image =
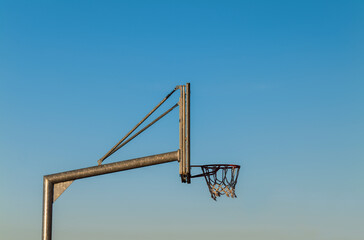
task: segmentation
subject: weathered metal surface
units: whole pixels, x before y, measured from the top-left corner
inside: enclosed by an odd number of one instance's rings
[[[53,198],[53,202],[55,202],[68,187],[72,184],[73,180],[65,182],[63,182],[54,184],[54,191]]]
[[[98,160],[99,166],[96,166],[58,173],[44,176],[43,197],[43,223],[42,240],[51,240],[52,236],[52,211],[53,203],[70,185],[74,180],[79,179],[138,168],[159,164],[175,161],[179,161],[180,165],[179,172],[181,176],[182,182],[190,183],[190,124],[190,84],[188,83],[185,85],[178,86],[171,92],[129,132],[106,154]],[[101,165],[104,160],[156,122],[175,108],[179,104],[179,148],[177,151],[160,154],[123,161]],[[181,91],[179,102],[141,130],[128,139],[127,138],[154,112],[178,89]]]
[[[181,85],[180,88],[179,110],[179,136],[180,156],[180,165],[179,172],[181,177],[181,181],[185,183],[185,116],[184,112],[185,102],[184,94],[185,96],[184,85]]]
[[[183,133],[182,115],[182,108],[183,104],[182,99],[182,86],[179,86],[180,90],[179,107],[179,149],[180,153],[179,164],[179,173],[182,178],[183,172],[183,138],[182,131]]]
[[[137,168],[159,164],[164,163],[170,162],[178,160],[178,151],[171,152],[160,154],[144,157],[112,163],[96,166],[85,168],[64,172],[54,174],[45,176],[48,180],[55,184],[56,183],[62,182],[84,178],[116,172]]]
[[[74,180],[96,176],[111,173],[144,167],[159,164],[170,162],[177,161],[179,157],[179,151],[180,150],[161,154],[159,154],[145,157],[122,161],[117,162],[108,164],[85,168],[64,172],[48,175],[44,176],[43,197],[43,223],[42,240],[52,240],[52,211],[54,195],[54,186],[58,184],[67,183],[63,187]]]
[[[182,121],[183,129],[182,133],[183,143],[183,182],[186,182],[186,127],[186,114],[185,103],[186,103],[185,96],[185,87],[183,84],[182,89],[182,103],[183,101],[182,108]]]
[[[44,176],[43,189],[43,219],[42,240],[51,240],[52,236],[52,217],[53,197],[53,183],[50,181],[45,177]]]
[[[190,164],[190,83],[187,83],[186,86],[186,167],[187,183],[189,183],[191,182],[190,173],[191,172],[190,169],[191,169]]]
[[[180,156],[180,160],[179,158],[180,164],[179,173],[181,177],[181,180],[184,184],[185,182],[190,183],[190,83],[186,83],[188,84],[179,86],[180,91],[179,108],[180,106],[179,113],[179,140]]]

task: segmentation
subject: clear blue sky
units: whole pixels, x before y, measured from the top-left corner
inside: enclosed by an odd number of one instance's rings
[[[211,199],[203,179],[195,179],[191,185],[180,184],[177,164],[173,163],[76,181],[54,204],[54,239],[82,240],[111,239],[219,239],[224,238],[258,240],[361,240],[364,235],[364,174],[364,5],[363,1],[0,1],[0,239],[41,239],[42,175],[96,165],[97,160],[105,153],[176,85],[190,82],[192,90],[192,160],[194,164],[221,163],[235,163],[243,166],[237,189],[238,199]],[[178,146],[178,114],[174,112],[114,155],[108,162],[176,150]],[[177,100],[174,96],[167,105],[172,105]]]

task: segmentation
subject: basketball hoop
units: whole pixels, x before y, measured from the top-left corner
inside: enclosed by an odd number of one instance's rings
[[[57,173],[43,176],[43,207],[42,240],[52,240],[52,219],[53,203],[70,185],[75,180],[134,169],[144,167],[172,162],[179,162],[179,174],[183,183],[191,184],[191,178],[204,177],[208,186],[211,196],[215,200],[222,195],[226,195],[227,197],[236,198],[235,189],[240,169],[240,165],[222,164],[199,165],[193,166],[190,165],[190,146],[190,128],[190,84],[186,82],[186,85],[181,85],[177,86],[157,105],[132,129],[102,157],[97,161],[99,166],[94,166]],[[113,154],[177,107],[179,107],[179,148],[175,151],[121,161],[101,165],[104,160]],[[179,101],[166,111],[137,132],[135,132],[173,93],[180,89],[180,96]],[[201,167],[202,174],[191,176],[191,167]]]
[[[216,197],[221,197],[219,196],[225,195],[232,198],[236,198],[235,189],[239,173],[240,167],[239,165],[223,164],[212,164],[210,165],[195,165],[190,167],[200,167],[203,173],[198,175],[192,176],[190,177],[193,178],[200,177],[204,176],[210,192],[212,198],[216,201]]]

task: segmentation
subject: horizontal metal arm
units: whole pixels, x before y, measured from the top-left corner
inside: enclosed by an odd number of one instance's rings
[[[53,184],[61,182],[91,177],[105,174],[127,170],[137,168],[159,164],[164,163],[175,161],[178,161],[178,155],[179,157],[178,151],[173,151],[175,152],[171,152],[160,154],[144,157],[112,163],[96,166],[74,170],[65,172],[58,173],[44,176],[44,178],[53,183]]]
[[[64,172],[48,175],[44,176],[43,187],[43,219],[42,240],[52,240],[52,213],[54,198],[54,187],[58,184],[79,179],[85,178],[132,169],[144,167],[159,164],[175,161],[178,161],[179,155],[178,149],[177,151],[160,154],[144,157],[128,160],[97,166],[85,168]]]

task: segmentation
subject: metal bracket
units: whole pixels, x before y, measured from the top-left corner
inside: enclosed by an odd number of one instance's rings
[[[62,182],[54,184],[53,198],[53,202],[55,202],[62,194],[73,182],[73,180],[70,181]]]
[[[180,156],[180,166],[179,173],[181,177],[181,181],[184,183],[190,183],[190,83],[186,83],[186,85],[179,86],[180,91],[179,108],[179,148],[181,153]]]

